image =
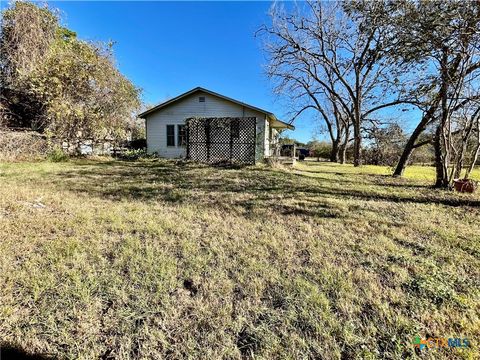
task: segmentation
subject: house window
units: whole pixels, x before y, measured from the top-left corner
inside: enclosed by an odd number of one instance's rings
[[[178,125],[177,132],[178,135],[177,146],[186,146],[186,132],[185,125]]]
[[[167,146],[175,146],[175,125],[168,125],[166,126],[167,134]]]
[[[199,97],[199,102],[205,102],[205,98],[206,97],[203,96]]]
[[[231,137],[234,138],[238,139],[240,136],[240,127],[239,120],[237,119],[232,119],[230,126],[231,130]]]

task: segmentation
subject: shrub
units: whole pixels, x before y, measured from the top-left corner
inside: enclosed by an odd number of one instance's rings
[[[47,154],[47,159],[52,162],[64,162],[69,160],[69,156],[58,146],[54,146]]]
[[[332,146],[331,143],[325,141],[321,141],[313,140],[308,143],[307,146],[310,151],[311,156],[318,158],[328,159],[330,156],[332,150]]]
[[[141,158],[145,158],[156,157],[153,155],[151,155],[147,153],[146,149],[130,149],[132,150],[127,150],[119,155],[118,158],[131,161],[140,159]]]
[[[47,151],[47,142],[44,136],[36,132],[30,131],[0,131],[0,160],[5,161],[15,161],[34,160],[44,158]]]

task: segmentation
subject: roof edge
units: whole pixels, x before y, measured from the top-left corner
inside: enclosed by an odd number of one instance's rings
[[[192,94],[196,92],[201,91],[206,93],[223,99],[237,104],[251,109],[265,114],[269,116],[276,117],[273,113],[257,107],[245,103],[223,95],[201,87],[196,87],[192,89],[175,97],[170,99],[155,106],[139,114],[138,117],[143,118],[148,115],[167,106],[172,103]]]

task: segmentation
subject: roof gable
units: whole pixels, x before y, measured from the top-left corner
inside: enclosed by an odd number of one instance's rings
[[[140,118],[144,118],[148,115],[175,103],[180,100],[198,92],[202,92],[219,98],[250,109],[263,113],[268,117],[279,123],[283,124],[287,128],[292,130],[294,129],[293,125],[283,122],[277,119],[274,114],[270,112],[265,110],[242,102],[209,90],[201,87],[197,87],[178,96],[157,105],[145,111],[138,115]]]

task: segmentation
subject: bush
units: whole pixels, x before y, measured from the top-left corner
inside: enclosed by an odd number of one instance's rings
[[[64,162],[69,160],[69,156],[58,146],[54,146],[47,154],[47,159],[52,162]]]
[[[144,149],[134,149],[128,150],[120,154],[119,154],[118,158],[122,159],[123,160],[127,160],[131,161],[140,159],[141,158],[148,158],[155,157],[155,155],[151,155],[147,153],[146,149],[142,148]]]
[[[47,143],[46,138],[37,132],[29,131],[0,131],[0,160],[5,161],[22,161],[35,160],[44,158],[47,151]]]
[[[332,149],[332,144],[328,142],[324,141],[320,141],[314,140],[307,143],[307,146],[310,151],[311,156],[315,157],[319,159],[321,158],[326,159],[330,158],[330,156]]]

